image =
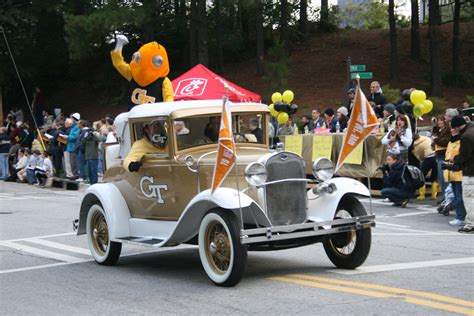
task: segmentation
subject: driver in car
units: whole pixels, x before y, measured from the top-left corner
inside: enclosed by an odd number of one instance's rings
[[[145,124],[143,128],[143,137],[139,140],[134,143],[130,151],[125,159],[123,163],[123,167],[127,170],[131,172],[138,172],[142,165],[142,161],[143,157],[147,154],[158,153],[166,153],[167,137],[167,133],[163,121],[156,120],[150,123]]]

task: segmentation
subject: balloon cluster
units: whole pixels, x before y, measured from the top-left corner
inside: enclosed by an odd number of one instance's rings
[[[269,105],[270,114],[275,117],[280,125],[285,124],[288,120],[290,115],[297,113],[298,106],[295,104],[291,104],[294,98],[294,93],[290,90],[286,90],[282,94],[278,92],[274,92],[271,98],[273,103]]]
[[[426,94],[424,91],[420,90],[407,90],[410,91],[409,97],[410,101],[413,106],[413,113],[416,119],[417,118],[418,118],[425,114],[431,112],[433,108],[433,104],[431,100],[426,99]],[[406,92],[404,91],[403,95],[406,95]]]

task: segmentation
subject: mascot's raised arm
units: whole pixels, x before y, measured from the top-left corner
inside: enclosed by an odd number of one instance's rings
[[[124,45],[128,44],[127,36],[121,35],[116,36],[116,44],[115,49],[111,52],[111,56],[113,65],[123,77],[130,81],[131,86],[130,93],[130,108],[138,104],[160,102],[171,102],[174,100],[173,89],[171,82],[167,76],[169,73],[169,64],[166,49],[161,45],[156,42],[151,42],[141,46],[139,50],[133,54],[132,60],[129,64],[125,62],[121,52]]]

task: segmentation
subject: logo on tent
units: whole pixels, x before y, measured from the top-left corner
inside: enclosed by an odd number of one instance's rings
[[[203,95],[204,92],[207,84],[207,79],[199,78],[190,78],[179,81],[176,90],[176,95],[194,96],[198,96]]]

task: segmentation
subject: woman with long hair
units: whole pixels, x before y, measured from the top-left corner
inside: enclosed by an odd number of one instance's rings
[[[388,152],[400,156],[400,160],[406,163],[408,160],[408,149],[413,141],[413,137],[411,129],[409,128],[408,119],[405,115],[399,115],[396,120],[396,126],[387,133],[382,140],[382,144],[388,145]]]

